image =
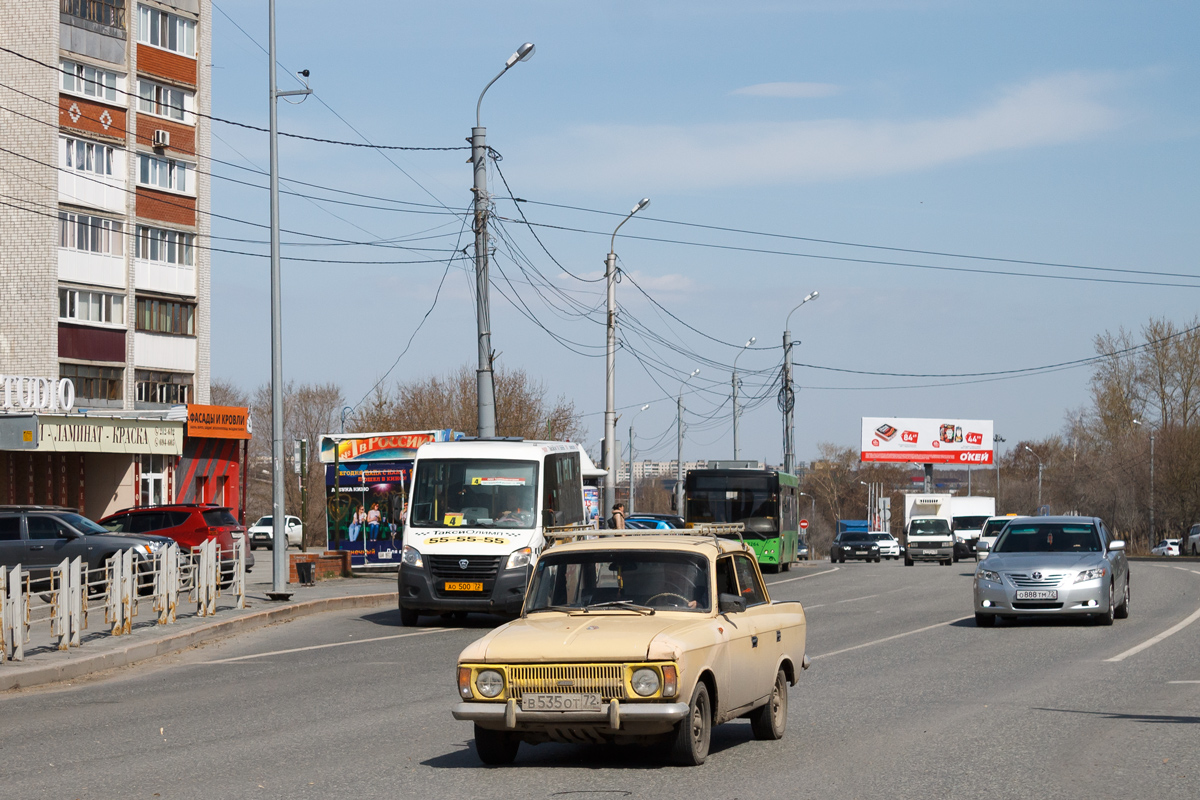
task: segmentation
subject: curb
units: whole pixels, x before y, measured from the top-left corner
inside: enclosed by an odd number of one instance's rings
[[[0,693],[69,680],[181,651],[213,639],[245,632],[279,622],[328,611],[379,606],[398,602],[398,592],[392,592],[319,599],[286,605],[204,625],[185,631],[148,641],[131,644],[110,652],[84,656],[63,663],[13,668],[10,662],[0,666]]]

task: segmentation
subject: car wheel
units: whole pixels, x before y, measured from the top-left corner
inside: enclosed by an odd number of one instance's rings
[[[255,544],[251,543],[249,545],[249,551],[253,551],[257,549]]]
[[[957,553],[958,552],[955,552],[952,557],[952,562],[957,563],[960,559]]]
[[[402,626],[407,627],[414,627],[418,625],[419,618],[419,614],[418,610],[402,607],[399,608],[400,614],[400,621]]]
[[[477,754],[483,763],[491,765],[505,765],[510,764],[514,761],[519,749],[520,741],[519,735],[506,731],[498,731],[482,728],[476,723],[474,729],[474,737]]]
[[[1121,604],[1117,608],[1114,613],[1114,616],[1119,619],[1128,619],[1130,612],[1130,588],[1129,581],[1127,578],[1125,585]]]
[[[707,685],[702,681],[698,681],[690,702],[688,716],[676,724],[672,750],[673,760],[678,764],[686,766],[698,766],[704,763],[709,751],[711,732],[711,706]]]
[[[1102,626],[1111,626],[1115,618],[1115,603],[1114,601],[1115,589],[1110,583],[1110,595],[1107,611],[1096,616],[1096,623]]]
[[[977,613],[975,615],[975,620],[977,627],[985,627],[989,628],[994,626],[996,621],[996,615],[992,614]]]
[[[877,563],[879,563],[881,562],[881,558],[879,557],[877,557],[873,560]]]
[[[781,566],[781,571],[786,572],[790,571],[791,563],[789,562],[784,562]]]
[[[778,670],[776,680],[771,695],[767,703],[751,712],[749,717],[754,737],[759,740],[777,740],[782,738],[786,729],[788,705],[788,686],[784,670]]]
[[[905,557],[904,561],[904,565],[906,566],[910,566],[910,567],[914,565],[914,561],[911,558]]]

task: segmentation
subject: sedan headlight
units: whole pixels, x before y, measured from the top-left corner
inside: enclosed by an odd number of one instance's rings
[[[631,683],[635,693],[642,697],[647,697],[653,695],[658,691],[660,683],[657,671],[648,667],[642,667],[633,672]]]
[[[1079,572],[1076,577],[1074,583],[1079,583],[1103,578],[1107,573],[1106,567],[1096,567]]]
[[[528,566],[532,557],[532,550],[528,547],[511,552],[506,565],[506,569],[513,569]]]
[[[416,548],[406,545],[403,548],[401,562],[402,564],[410,567],[419,568],[423,567],[423,561],[420,553]]]
[[[477,675],[475,681],[476,688],[481,695],[487,698],[495,698],[504,690],[504,680],[502,675],[498,670],[481,670]]]
[[[987,570],[982,570],[982,569],[977,572],[977,577],[980,579],[996,583],[1001,583],[1001,578],[998,572]]]

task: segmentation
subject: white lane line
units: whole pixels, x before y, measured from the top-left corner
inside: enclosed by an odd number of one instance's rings
[[[206,664],[223,664],[292,653],[308,651],[405,638],[409,637],[462,630],[462,628],[432,628],[423,630],[402,634],[323,644],[248,655],[239,657],[202,662]]]
[[[838,567],[833,567],[833,568],[820,572],[787,579],[770,582],[767,584],[768,588],[775,585],[792,582],[818,576],[823,574],[827,574],[841,569]]]
[[[1200,684],[1200,680],[1181,680],[1179,681],[1168,681],[1167,684]]]
[[[935,624],[864,643],[832,652],[810,656],[810,661],[837,655],[901,638],[927,631],[940,627],[948,626],[961,621],[972,619],[974,615],[970,615]]]
[[[1105,660],[1109,662],[1119,662],[1158,643],[1185,628],[1200,618],[1200,609],[1198,609],[1188,617],[1179,623],[1134,647],[1113,657]]]

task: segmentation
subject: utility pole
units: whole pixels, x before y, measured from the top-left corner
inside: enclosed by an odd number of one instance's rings
[[[634,514],[634,478],[633,474],[634,452],[634,425],[637,415],[649,408],[651,404],[645,404],[640,409],[631,419],[629,429],[629,472],[628,476],[629,498],[628,515]]]
[[[736,366],[737,358],[756,341],[756,337],[751,337],[733,360],[732,375],[732,402],[733,424],[733,460],[737,461],[739,457],[738,436],[738,380]]]
[[[993,439],[996,446],[994,455],[995,459],[996,479],[996,500],[997,508],[1001,507],[1000,494],[1000,461],[999,444],[1006,441],[1004,437],[994,435]]]
[[[477,102],[477,119],[470,140],[472,150],[474,209],[477,329],[478,346],[477,359],[477,425],[479,438],[495,437],[495,396],[492,363],[493,359],[490,327],[487,218],[490,199],[488,192],[486,162],[488,150],[486,142],[486,128],[481,125],[481,105],[485,92],[516,63],[527,60],[534,54],[533,43],[525,43],[506,62],[502,71],[486,85]]]
[[[1155,429],[1151,427],[1150,436],[1150,506],[1149,510],[1150,526],[1149,547],[1153,548],[1155,541],[1155,524],[1154,515],[1155,509],[1154,496],[1155,482],[1154,478],[1155,466]]]
[[[302,531],[306,531],[307,521],[307,448],[308,442],[304,438],[298,441],[297,456],[297,469],[299,476],[299,485],[301,496],[301,511]],[[302,552],[308,552],[305,540],[306,534],[301,536],[300,548]]]
[[[699,373],[701,369],[697,368],[682,383],[677,400],[677,470],[676,474],[677,480],[675,489],[676,503],[676,510],[679,515],[684,516],[684,476],[682,456],[683,432],[684,428],[682,396],[683,390],[689,380]]]
[[[819,297],[819,291],[813,291],[804,297],[802,301],[790,311],[785,321],[785,329],[783,333],[784,366],[783,379],[779,397],[779,405],[783,414],[784,432],[784,471],[795,475],[794,412],[795,400],[792,375],[792,340],[790,330],[790,318],[793,313],[806,303]]]
[[[281,297],[277,99],[281,97],[312,94],[310,89],[280,92],[276,88],[275,1],[269,0],[269,87],[270,211],[270,292],[271,314],[271,360],[273,501],[272,592],[267,595],[272,599],[288,600],[292,595],[287,590],[286,518],[284,452]],[[307,78],[307,69],[300,74]]]

